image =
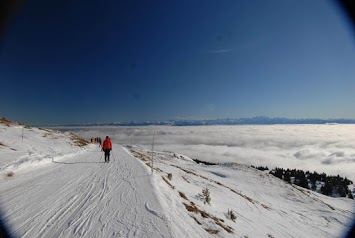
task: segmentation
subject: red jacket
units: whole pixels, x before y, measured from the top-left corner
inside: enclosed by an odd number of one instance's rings
[[[112,149],[112,144],[110,138],[106,138],[103,143],[102,147],[104,150],[107,149]]]

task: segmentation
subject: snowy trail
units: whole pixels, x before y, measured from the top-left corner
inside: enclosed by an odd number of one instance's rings
[[[173,237],[172,233],[167,220],[163,214],[162,209],[153,188],[150,175],[141,163],[130,155],[120,145],[114,145],[110,163],[104,163],[99,148],[95,148],[71,158],[55,161],[44,169],[32,170],[27,173],[17,174],[14,178],[3,180],[0,189],[0,206],[13,234],[19,237]]]

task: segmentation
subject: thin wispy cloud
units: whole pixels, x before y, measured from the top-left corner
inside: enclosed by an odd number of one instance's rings
[[[251,48],[256,47],[266,42],[264,41],[266,40],[259,40],[255,41],[251,41],[243,44],[238,45],[237,47],[231,48],[223,48],[211,50],[207,50],[207,53],[214,54],[222,54],[234,52]]]
[[[226,49],[211,50],[210,50],[206,52],[213,54],[220,54],[232,52],[234,49],[232,48],[228,48]]]

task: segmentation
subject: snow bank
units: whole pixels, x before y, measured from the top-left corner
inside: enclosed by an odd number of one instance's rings
[[[58,160],[76,155],[82,152],[83,148],[79,146],[78,142],[79,138],[70,133],[62,133],[62,132],[45,129],[26,126],[15,123],[8,124],[0,123],[0,174],[5,174],[11,171],[12,172],[44,165],[50,163],[54,160]]]

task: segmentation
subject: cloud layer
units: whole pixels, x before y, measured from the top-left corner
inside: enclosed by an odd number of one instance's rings
[[[251,125],[249,126],[209,126],[187,127],[152,126],[146,127],[103,127],[71,128],[74,132],[87,139],[98,136],[104,137],[108,134],[115,143],[124,144],[138,144],[151,149],[153,135],[155,130],[155,150],[178,152],[197,159],[213,162],[234,162],[259,166],[295,168],[326,173],[332,175],[346,176],[355,182],[355,125]]]

